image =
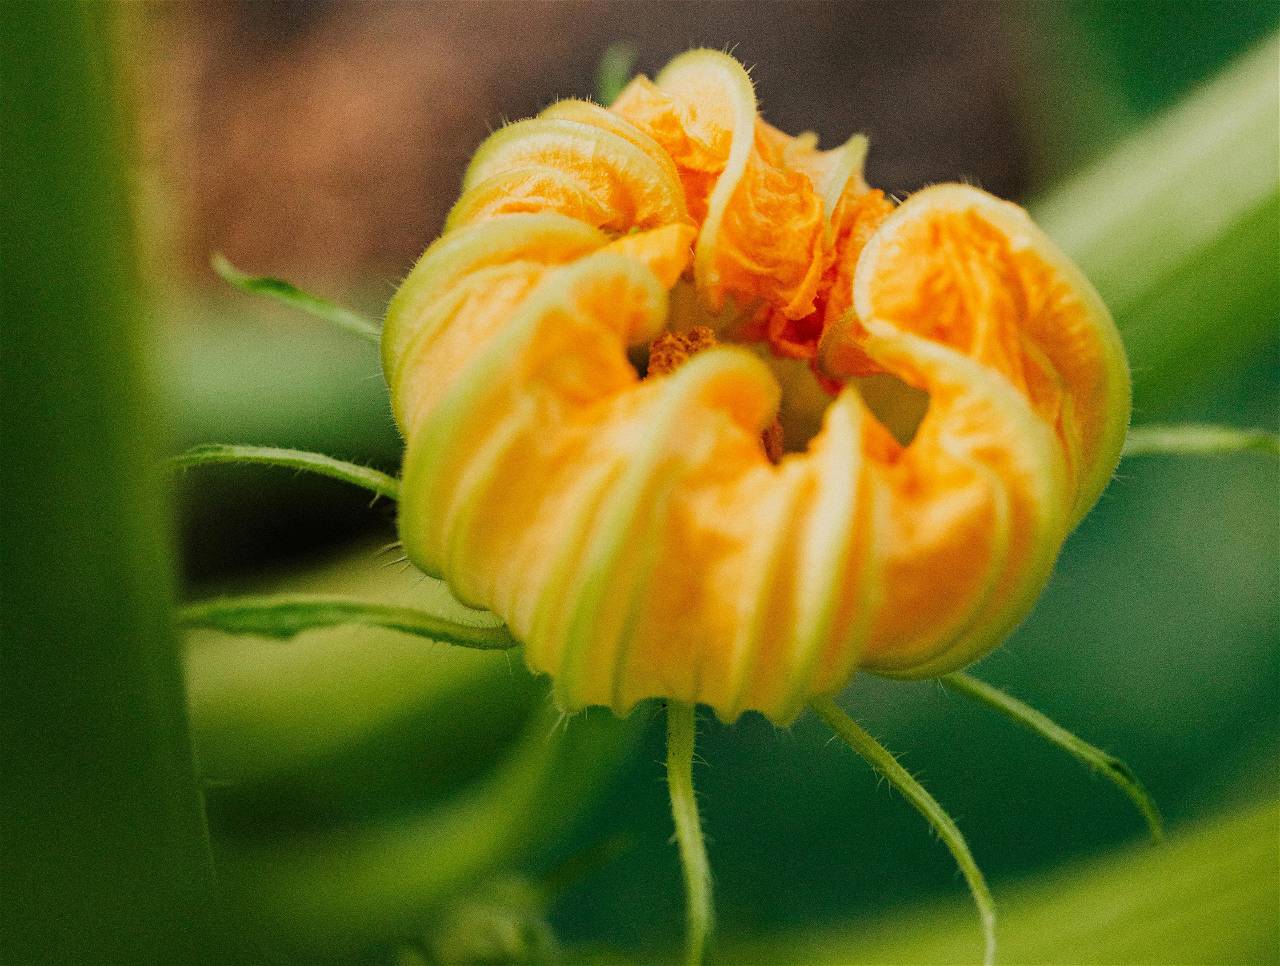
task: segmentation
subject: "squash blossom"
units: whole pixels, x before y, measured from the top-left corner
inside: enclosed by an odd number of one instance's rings
[[[400,287],[388,310],[381,348],[396,420],[407,442],[399,530],[410,560],[506,621],[532,669],[549,675],[564,710],[604,704],[621,716],[646,697],[709,705],[726,722],[751,709],[786,724],[814,698],[836,694],[858,668],[904,679],[940,675],[968,664],[1001,642],[1025,616],[1046,583],[1065,537],[1095,502],[1115,468],[1128,422],[1130,387],[1123,347],[1107,310],[1090,283],[1019,207],[964,184],[933,185],[898,204],[864,182],[865,137],[822,151],[811,133],[790,137],[760,119],[750,78],[733,58],[703,49],[678,57],[653,80],[636,77],[609,109],[571,99],[496,132],[476,151],[445,229]]]
[[[939,677],[946,687],[1030,729],[1111,780],[1134,802],[1158,841],[1160,813],[1128,767],[1010,695],[959,671],[1008,637],[1042,591],[1066,536],[1097,500],[1119,460],[1131,406],[1125,351],[1108,312],[1090,283],[1018,207],[965,184],[931,186],[898,203],[864,181],[865,137],[821,151],[813,134],[790,137],[760,119],[750,78],[732,57],[703,49],[677,57],[653,80],[636,77],[609,108],[571,99],[496,132],[476,151],[442,237],[430,246],[392,298],[380,339],[394,415],[406,442],[402,479],[310,452],[215,444],[187,452],[177,465],[244,460],[307,469],[398,499],[400,539],[411,562],[446,581],[461,600],[495,612],[507,626],[459,624],[425,610],[343,599],[247,598],[185,608],[185,624],[280,637],[340,622],[368,623],[474,648],[523,646],[528,666],[551,677],[555,700],[565,712],[599,704],[622,716],[646,698],[667,702],[667,780],[686,890],[687,961],[700,963],[713,924],[711,876],[691,777],[698,703],[728,722],[751,710],[785,725],[808,706],[922,814],[953,855],[976,901],[990,963],[996,951],[994,901],[960,830],[933,797],[833,700],[858,668],[897,678]],[[253,278],[217,262],[231,283],[285,300],[367,338],[379,338],[376,324],[272,278]]]

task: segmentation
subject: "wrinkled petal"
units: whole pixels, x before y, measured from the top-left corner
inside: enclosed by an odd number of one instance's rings
[[[384,364],[406,449],[399,528],[408,555],[423,570],[444,576],[463,600],[495,610],[524,644],[528,665],[551,676],[563,708],[605,704],[621,714],[650,696],[709,704],[726,720],[752,709],[785,723],[812,697],[839,691],[859,666],[893,676],[928,676],[958,668],[998,645],[1034,604],[1069,530],[1096,500],[1115,466],[1130,406],[1127,364],[1110,316],[1088,282],[1018,208],[965,185],[930,187],[897,206],[862,180],[865,138],[822,152],[811,134],[792,138],[759,120],[748,75],[726,55],[700,50],[675,59],[653,82],[637,77],[609,110],[572,100],[495,133],[477,152],[443,237],[429,248],[390,304],[384,335]],[[781,391],[775,371],[787,374],[788,396],[811,407],[816,436],[778,461],[761,436],[777,430]],[[668,331],[707,332],[699,348],[641,378],[628,352]]]

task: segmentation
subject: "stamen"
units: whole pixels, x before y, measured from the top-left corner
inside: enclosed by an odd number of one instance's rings
[[[697,325],[685,331],[667,331],[659,335],[650,345],[647,376],[668,375],[694,355],[718,344],[714,332],[706,326]],[[784,433],[780,423],[776,417],[760,436],[766,454],[771,462],[775,464],[779,462],[784,452]]]

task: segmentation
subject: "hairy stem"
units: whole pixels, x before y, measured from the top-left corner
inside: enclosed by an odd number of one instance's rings
[[[360,313],[304,291],[284,280],[266,276],[253,276],[239,270],[220,254],[215,254],[211,260],[212,267],[223,280],[245,292],[270,298],[327,322],[375,344],[381,341],[381,329],[377,322]]]
[[[269,447],[231,444],[209,444],[195,447],[171,459],[170,464],[177,468],[229,463],[267,465],[306,471],[360,486],[378,495],[394,500],[398,500],[400,485],[396,478],[376,470],[309,451]]]
[[[1258,452],[1280,455],[1280,434],[1266,430],[1202,424],[1161,425],[1154,424],[1131,428],[1122,450],[1124,457],[1155,455],[1200,455],[1207,456],[1228,455],[1245,452]]]
[[[469,648],[493,650],[507,649],[518,645],[504,625],[467,624],[449,620],[419,609],[341,598],[279,595],[274,596],[229,598],[190,605],[178,610],[177,621],[182,627],[214,629],[228,634],[288,638],[309,629],[355,624],[383,627],[432,640]]]
[[[957,672],[941,677],[942,683],[954,691],[996,710],[1018,724],[1043,737],[1114,783],[1135,805],[1147,823],[1153,842],[1163,841],[1163,822],[1157,806],[1129,766],[1119,759],[1084,741],[1037,710],[996,688],[967,674]]]
[[[687,941],[686,959],[690,966],[698,966],[702,961],[707,939],[713,928],[714,916],[711,875],[692,780],[692,767],[695,739],[695,709],[693,705],[670,700],[667,705],[668,719],[667,748],[667,780],[686,893]]]
[[[934,798],[895,758],[885,747],[855,722],[829,696],[811,699],[810,706],[847,745],[904,796],[927,821],[952,854],[966,881],[979,912],[985,943],[984,964],[994,964],[996,943],[994,902],[985,880],[955,822]]]

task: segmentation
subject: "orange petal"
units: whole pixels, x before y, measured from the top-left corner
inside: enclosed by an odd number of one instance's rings
[[[447,578],[461,598],[495,610],[523,642],[530,667],[550,674],[565,709],[603,703],[621,714],[648,696],[704,702],[728,720],[749,709],[786,722],[814,695],[834,693],[860,666],[899,677],[935,674],[963,665],[997,644],[1030,609],[1072,524],[1091,506],[1114,466],[1128,413],[1128,376],[1115,327],[1091,287],[1018,208],[958,184],[923,190],[896,209],[861,180],[862,141],[822,153],[811,136],[791,138],[759,121],[746,72],[724,55],[701,51],[678,58],[651,83],[640,78],[623,91],[613,115],[584,102],[561,102],[539,119],[505,127],[477,153],[445,237],[430,248],[393,300],[384,334],[384,359],[398,421],[408,437],[399,530],[412,561]],[[760,432],[778,417],[781,389],[768,365],[746,348],[717,344],[667,374],[639,380],[627,352],[678,319],[681,326],[709,325],[821,363],[823,382],[800,360],[773,361],[827,407],[807,450],[770,462]],[[685,305],[690,245],[699,306]]]

